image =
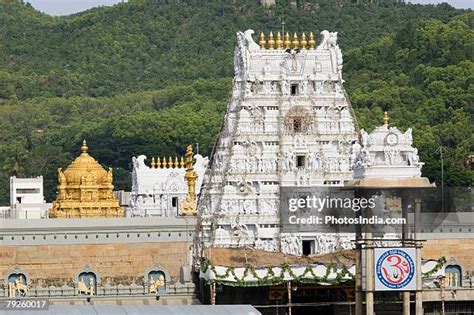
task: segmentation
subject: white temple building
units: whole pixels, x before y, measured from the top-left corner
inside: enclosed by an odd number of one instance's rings
[[[303,33],[300,41],[295,33],[291,42],[288,32],[283,40],[279,32],[275,39],[272,33],[266,38],[262,32],[258,45],[252,38],[253,31],[237,32],[238,44],[234,53],[235,74],[232,94],[219,137],[203,182],[198,204],[201,225],[198,243],[205,247],[249,247],[269,251],[279,251],[295,255],[324,253],[352,247],[353,235],[318,233],[319,232],[282,233],[280,223],[280,192],[282,188],[295,187],[342,187],[352,179],[368,176],[386,176],[389,168],[393,174],[403,174],[407,176],[420,176],[420,165],[416,149],[411,147],[411,129],[404,134],[386,124],[369,135],[363,131],[360,138],[351,104],[343,88],[342,69],[342,54],[337,42],[337,33],[321,32],[322,40],[317,48],[312,32],[308,37]]]
[[[7,218],[16,219],[35,219],[46,218],[48,209],[51,207],[51,203],[46,203],[44,198],[43,183],[43,177],[39,176],[34,178],[18,178],[13,175],[10,179],[10,212]]]
[[[176,217],[183,215],[181,205],[188,193],[188,186],[185,178],[186,170],[184,158],[166,159],[153,158],[150,165],[146,165],[146,156],[141,155],[133,158],[132,183],[129,206],[127,213],[127,217],[146,217],[153,216]],[[197,174],[196,191],[199,192],[208,162],[208,158],[196,153],[194,156],[194,170]]]
[[[353,161],[354,179],[371,178],[378,178],[382,177],[389,178],[416,178],[421,177],[421,167],[425,164],[419,161],[418,150],[412,146],[412,130],[410,127],[404,134],[397,128],[389,125],[389,120],[387,112],[384,113],[384,125],[376,127],[369,135],[363,128],[360,132],[362,143],[362,147],[357,143],[354,144],[352,150]]]

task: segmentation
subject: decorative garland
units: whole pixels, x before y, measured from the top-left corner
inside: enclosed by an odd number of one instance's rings
[[[202,258],[200,270],[204,273],[209,269],[213,272],[215,279],[211,279],[207,280],[207,284],[216,283],[232,286],[245,287],[256,286],[281,285],[284,281],[285,271],[293,278],[292,281],[298,283],[307,283],[314,284],[327,283],[333,285],[340,284],[347,281],[354,280],[355,276],[349,272],[348,266],[343,265],[339,273],[337,269],[337,264],[333,263],[326,265],[326,273],[323,277],[315,275],[312,266],[307,266],[301,275],[296,276],[289,264],[284,263],[278,267],[266,267],[267,272],[265,276],[261,277],[257,274],[256,268],[250,264],[246,264],[243,275],[240,279],[236,275],[234,267],[227,267],[224,273],[220,274],[217,271],[215,266],[206,258]],[[442,257],[437,260],[436,266],[431,270],[421,275],[424,277],[428,277],[434,274],[438,271],[446,264],[446,257]],[[249,281],[244,280],[250,274],[258,280]],[[337,273],[335,279],[329,280],[328,278],[331,272]],[[281,268],[277,276],[273,268]],[[235,281],[225,280],[232,276]],[[345,276],[350,276],[350,279],[344,279]]]
[[[278,267],[266,267],[267,272],[265,276],[259,278],[255,267],[249,264],[246,264],[242,278],[239,279],[235,273],[235,267],[227,267],[224,273],[220,274],[216,271],[216,267],[206,259],[203,259],[201,266],[201,271],[206,272],[209,268],[214,274],[216,279],[208,279],[207,284],[216,283],[242,287],[254,286],[277,285],[282,284],[284,281],[285,271],[293,278],[292,281],[299,283],[310,283],[317,284],[321,283],[338,284],[354,279],[354,275],[351,274],[346,266],[343,266],[340,272],[337,271],[337,264],[330,264],[326,266],[326,274],[322,277],[315,275],[312,266],[307,266],[302,274],[298,276],[294,273],[289,264],[285,263]],[[243,280],[250,274],[258,280],[249,281]],[[332,280],[327,280],[332,270],[337,276]],[[273,268],[281,268],[278,276],[275,272]],[[227,280],[231,275],[236,282]],[[345,275],[350,275],[350,279],[344,279]]]
[[[446,263],[447,261],[445,257],[443,256],[437,260],[437,263],[433,269],[425,273],[422,273],[422,277],[428,277],[434,274],[440,270]]]

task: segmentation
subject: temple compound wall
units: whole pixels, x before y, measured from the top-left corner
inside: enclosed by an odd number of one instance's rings
[[[0,298],[19,294],[18,290],[9,293],[10,285],[16,281],[15,289],[20,288],[22,283],[28,287],[27,297],[42,296],[61,296],[65,297],[82,296],[140,295],[171,294],[193,294],[195,286],[191,283],[189,268],[190,248],[194,234],[195,217],[184,218],[149,218],[34,220],[9,220],[7,225],[0,233]]]

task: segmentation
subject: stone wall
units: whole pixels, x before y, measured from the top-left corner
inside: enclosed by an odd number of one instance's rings
[[[428,240],[423,244],[422,255],[423,259],[436,259],[443,256],[447,259],[448,263],[453,261],[461,264],[463,268],[463,272],[470,271],[474,271],[474,255],[472,251],[474,247],[474,238],[448,238],[444,239],[434,239]]]
[[[27,220],[5,220],[0,232],[0,296],[8,296],[8,282],[13,282],[8,277],[22,277],[29,287],[28,296],[35,297],[79,297],[79,275],[95,274],[96,280],[95,296],[126,296],[154,294],[150,287],[149,272],[161,272],[165,277],[166,284],[159,292],[174,295],[192,295],[194,291],[194,284],[190,282],[189,254],[192,243],[196,221],[194,217],[170,218],[156,218],[61,219]],[[180,280],[180,271],[184,265],[183,276]]]
[[[172,281],[178,281],[180,268],[187,263],[187,255],[191,242],[169,242],[165,243],[91,244],[63,245],[10,246],[0,247],[0,273],[3,277],[17,266],[22,271],[27,273],[34,283],[36,279],[73,279],[78,271],[87,267],[98,271],[103,283],[106,277],[117,278],[134,278],[143,277],[147,269],[158,264],[169,273]]]

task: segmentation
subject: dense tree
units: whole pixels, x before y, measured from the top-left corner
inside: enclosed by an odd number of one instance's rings
[[[11,0],[0,0],[0,156],[0,203],[8,202],[8,177],[12,175],[25,176],[44,175],[47,200],[52,200],[55,194],[57,167],[66,167],[78,153],[81,140],[87,138],[92,154],[105,166],[112,166],[115,171],[114,182],[117,188],[129,190],[131,157],[141,154],[149,156],[182,155],[187,144],[198,142],[202,153],[209,154],[220,127],[231,87],[233,53],[236,31],[251,28],[257,30],[280,30],[282,20],[289,31],[313,30],[317,35],[323,29],[337,31],[344,55],[344,79],[361,128],[370,129],[380,124],[384,110],[389,110],[393,124],[403,129],[413,127],[415,145],[419,148],[425,175],[439,182],[441,171],[438,152],[441,145],[445,159],[445,178],[448,185],[471,185],[474,178],[473,172],[465,166],[464,160],[474,149],[473,127],[474,101],[474,14],[453,8],[447,5],[427,6],[384,2],[377,4],[322,0],[300,1],[296,9],[290,7],[287,1],[280,1],[272,8],[261,7],[255,0],[233,1],[170,1],[134,0],[111,7],[94,9],[79,14],[58,18],[42,14],[22,2]]]

